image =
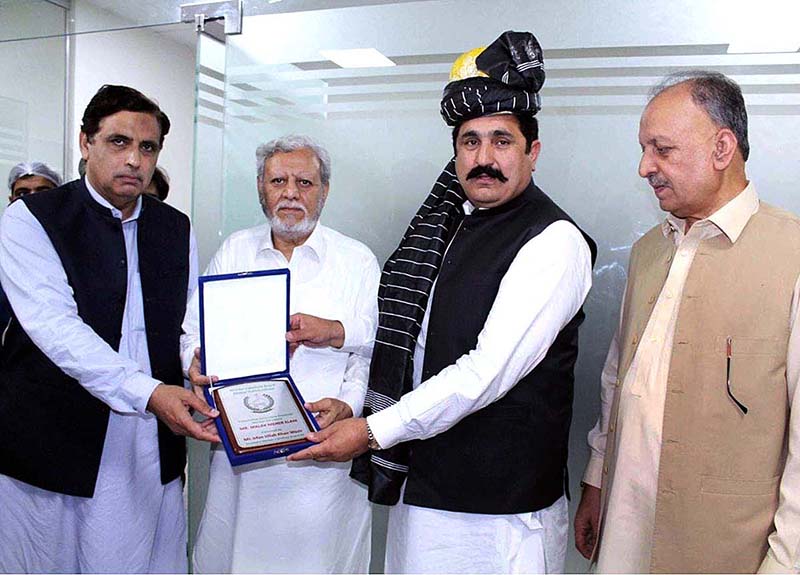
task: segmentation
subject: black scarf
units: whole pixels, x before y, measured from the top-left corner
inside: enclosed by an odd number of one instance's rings
[[[398,247],[384,266],[378,295],[379,319],[363,416],[366,417],[393,405],[406,393],[412,390],[413,354],[432,287],[438,274],[447,245],[464,217],[463,204],[466,198],[455,173],[455,159],[450,159],[427,198],[410,223]],[[408,471],[409,444],[402,443],[388,449],[364,454],[353,461],[351,477],[369,486],[369,500],[390,506],[397,502]]]

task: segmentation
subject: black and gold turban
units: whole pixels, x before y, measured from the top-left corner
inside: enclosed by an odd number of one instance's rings
[[[475,49],[462,55],[455,63],[451,72],[450,81],[444,89],[440,110],[442,117],[449,126],[477,117],[500,112],[528,112],[535,115],[541,108],[540,92],[545,80],[542,49],[536,38],[529,32],[506,31],[488,47]]]

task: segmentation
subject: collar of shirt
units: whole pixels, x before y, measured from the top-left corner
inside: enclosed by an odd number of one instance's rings
[[[96,191],[91,184],[88,178],[84,177],[84,182],[92,198],[102,206],[111,210],[113,216],[119,219],[122,219],[122,212],[116,208]],[[126,219],[121,223],[124,223],[138,219],[141,209],[142,199],[140,195],[137,199],[136,205],[130,218]]]
[[[759,203],[759,198],[753,182],[748,182],[747,186],[736,196],[707,218],[697,222],[691,227],[690,232],[695,229],[705,238],[709,238],[723,232],[731,243],[735,243],[749,220],[758,211]],[[665,220],[662,224],[662,232],[666,238],[672,238],[676,245],[680,243],[685,236],[685,220],[668,213]]]
[[[326,249],[326,244],[324,235],[321,229],[322,225],[318,222],[314,229],[304,243],[294,248],[294,250],[299,250],[309,256],[314,258],[318,263],[324,260]],[[258,251],[266,251],[264,250],[279,251],[275,248],[272,238],[271,229],[268,224],[265,229],[265,233],[258,247]]]

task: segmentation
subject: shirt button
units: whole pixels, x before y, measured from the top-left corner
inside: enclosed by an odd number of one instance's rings
[[[610,432],[614,432],[615,430],[615,423],[613,422],[611,422],[609,426],[609,430]]]
[[[671,291],[667,291],[665,295],[666,298],[668,299],[672,299],[673,295]]]

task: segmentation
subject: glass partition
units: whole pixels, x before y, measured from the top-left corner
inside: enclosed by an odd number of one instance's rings
[[[581,352],[577,368],[570,459],[570,478],[573,513],[580,493],[579,484],[588,455],[586,434],[597,418],[599,374],[616,324],[631,244],[663,217],[648,186],[638,175],[638,122],[650,87],[666,73],[687,68],[711,68],[730,75],[742,85],[750,114],[751,157],[747,170],[764,200],[800,213],[800,199],[794,189],[800,173],[795,134],[800,133],[800,53],[769,43],[797,39],[787,22],[797,22],[797,4],[783,3],[774,11],[733,11],[720,3],[680,1],[658,4],[619,0],[607,3],[454,0],[433,0],[281,13],[280,3],[249,3],[241,36],[227,36],[223,69],[200,70],[200,97],[209,103],[198,112],[198,147],[221,156],[195,163],[195,222],[206,262],[223,238],[235,231],[264,221],[257,198],[255,152],[257,145],[285,133],[309,133],[331,151],[333,166],[330,194],[321,221],[367,244],[382,263],[396,245],[410,219],[452,153],[449,131],[438,115],[439,99],[453,61],[461,52],[490,42],[506,29],[533,30],[544,47],[547,76],[539,118],[542,151],[534,178],[600,245],[593,288],[585,306],[587,319],[581,333]],[[392,61],[387,67],[344,67],[331,61],[327,51],[373,48]],[[383,562],[383,510],[377,510],[373,570],[380,570]],[[584,572],[588,566],[569,545],[568,572]]]
[[[67,14],[64,8],[42,0],[3,0],[0,4],[0,67],[4,79],[0,84],[0,178],[4,191],[7,174],[14,165],[23,161],[42,161],[63,175],[65,150],[64,141],[66,118],[67,53],[65,37]],[[54,36],[53,37],[25,40],[20,38]],[[4,199],[0,204],[1,211],[7,203]]]

